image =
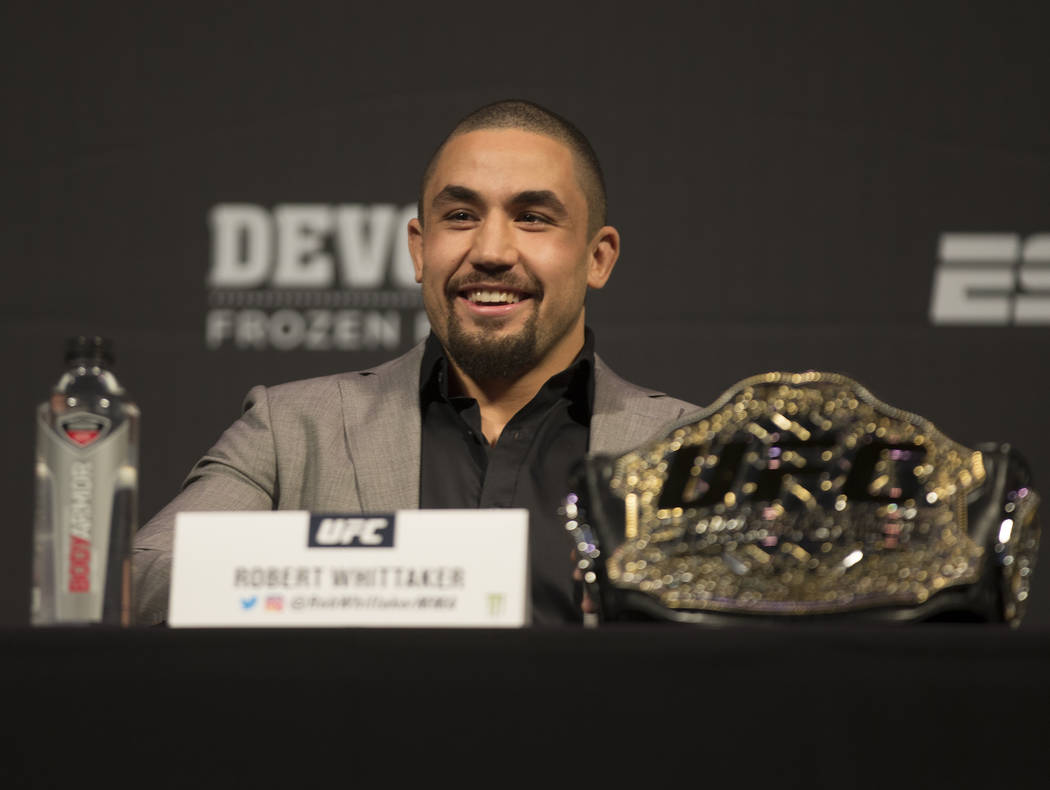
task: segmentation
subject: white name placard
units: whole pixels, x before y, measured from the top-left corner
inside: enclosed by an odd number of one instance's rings
[[[300,511],[179,513],[176,519],[169,618],[172,627],[307,627],[330,626],[394,627],[521,627],[529,623],[527,510],[474,510],[417,510],[378,515],[327,515]]]

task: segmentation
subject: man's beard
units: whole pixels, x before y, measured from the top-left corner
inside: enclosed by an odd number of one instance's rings
[[[537,365],[541,356],[538,322],[538,305],[543,299],[543,286],[536,277],[527,272],[513,277],[509,272],[497,273],[474,271],[447,283],[445,297],[448,320],[446,352],[467,376],[478,382],[516,379]],[[501,285],[529,296],[531,312],[519,332],[503,336],[495,336],[503,322],[498,317],[484,320],[481,327],[466,328],[456,309],[456,302],[461,292],[471,285]]]
[[[468,331],[463,327],[455,310],[449,310],[447,353],[467,376],[476,381],[513,380],[526,373],[539,363],[537,320],[537,311],[533,311],[520,331],[514,334],[502,337],[493,337],[484,330]]]

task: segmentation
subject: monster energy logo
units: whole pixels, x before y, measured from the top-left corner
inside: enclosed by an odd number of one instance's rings
[[[487,608],[489,616],[493,617],[497,617],[504,611],[505,605],[505,595],[501,593],[489,593],[487,596]]]

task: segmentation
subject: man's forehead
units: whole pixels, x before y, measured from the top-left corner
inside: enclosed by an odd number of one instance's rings
[[[579,191],[579,198],[584,198],[576,177],[573,153],[567,145],[552,137],[519,129],[479,129],[457,135],[448,140],[440,153],[426,191],[431,195],[452,183],[459,184],[480,191],[490,189],[552,188],[560,192]]]

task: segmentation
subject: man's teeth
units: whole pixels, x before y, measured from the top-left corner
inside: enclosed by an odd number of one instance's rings
[[[504,292],[500,291],[486,291],[478,290],[469,292],[468,298],[471,302],[479,304],[513,304],[521,301],[521,296],[515,293]]]

